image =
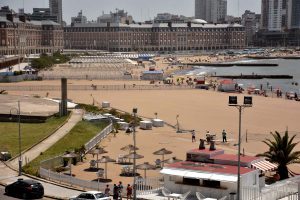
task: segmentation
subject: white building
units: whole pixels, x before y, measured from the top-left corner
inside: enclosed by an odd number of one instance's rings
[[[282,0],[270,0],[269,7],[268,26],[268,30],[271,31],[281,31],[282,29],[282,16],[283,12],[282,7]]]
[[[201,19],[205,20],[210,23],[223,23],[225,22],[225,18],[227,14],[227,0],[195,0],[195,18],[197,19]]]
[[[186,161],[179,162],[165,166],[160,172],[163,174],[164,186],[166,188],[174,193],[179,193],[181,194],[190,191],[191,195],[199,192],[208,198],[219,199],[225,196],[229,197],[233,196],[237,193],[238,169],[238,156],[231,154],[225,154],[223,149],[213,150],[209,149],[195,149],[188,151]],[[240,172],[241,176],[240,180],[241,188],[241,200],[248,200],[248,193],[243,191],[246,188],[254,188],[258,190],[265,186],[263,172],[273,170],[277,167],[262,158],[251,156],[241,155]]]

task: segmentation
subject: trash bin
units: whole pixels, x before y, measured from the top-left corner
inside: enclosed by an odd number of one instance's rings
[[[0,155],[0,160],[7,161],[7,160],[11,159],[11,154],[8,152],[1,152]]]
[[[230,194],[229,192],[229,200],[236,200],[236,193],[235,192],[231,192]]]

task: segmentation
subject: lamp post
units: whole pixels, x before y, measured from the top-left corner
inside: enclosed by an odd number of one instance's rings
[[[237,192],[237,200],[240,200],[240,165],[241,165],[240,161],[241,143],[241,117],[242,111],[243,109],[248,107],[252,107],[252,97],[250,96],[244,96],[244,103],[242,104],[238,104],[237,100],[237,96],[229,96],[229,106],[233,106],[237,108],[239,111],[239,127],[238,144],[238,169]]]
[[[20,125],[21,121],[20,108],[20,101],[18,101],[18,108],[14,108],[10,109],[10,114],[11,116],[11,111],[15,109],[17,111],[18,119],[18,136],[20,137],[18,137],[19,153],[18,171],[18,176],[21,176],[22,174],[22,158],[21,143],[21,132]]]
[[[135,178],[136,172],[136,132],[135,128],[136,124],[136,120],[137,108],[133,108],[134,121],[133,126],[133,142],[134,148],[133,152],[134,156],[133,161],[133,174],[134,178],[133,183],[133,200],[136,200],[137,196],[136,195],[136,176]]]

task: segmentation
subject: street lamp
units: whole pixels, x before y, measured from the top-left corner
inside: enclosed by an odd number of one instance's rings
[[[229,106],[233,106],[237,108],[239,111],[239,128],[238,145],[238,172],[237,189],[237,199],[240,200],[240,160],[241,142],[241,114],[243,109],[248,107],[252,107],[252,97],[250,96],[244,96],[244,100],[243,104],[238,104],[237,97],[238,96],[229,96]]]
[[[18,170],[18,176],[21,176],[22,174],[22,158],[21,143],[21,132],[20,125],[21,121],[20,108],[20,101],[18,101],[18,109],[16,108],[11,108],[10,111],[10,116],[12,115],[11,112],[13,110],[15,110],[17,112],[18,118],[18,133],[19,137],[18,141],[19,145],[19,155]]]
[[[134,156],[133,161],[133,174],[134,178],[133,185],[133,200],[136,200],[137,196],[136,195],[136,176],[135,178],[136,172],[136,130],[135,132],[136,120],[137,108],[133,108],[134,121],[133,126],[133,142],[134,148],[133,152]]]

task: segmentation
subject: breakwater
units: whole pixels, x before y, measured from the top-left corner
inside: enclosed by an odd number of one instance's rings
[[[186,65],[191,66],[197,66],[214,67],[231,67],[235,66],[244,67],[276,67],[279,65],[275,63],[186,63]]]
[[[263,78],[272,79],[293,79],[293,76],[289,75],[255,75],[257,74],[251,75],[246,75],[240,74],[242,75],[226,75],[210,76],[213,77],[219,78],[236,79],[265,79]]]

